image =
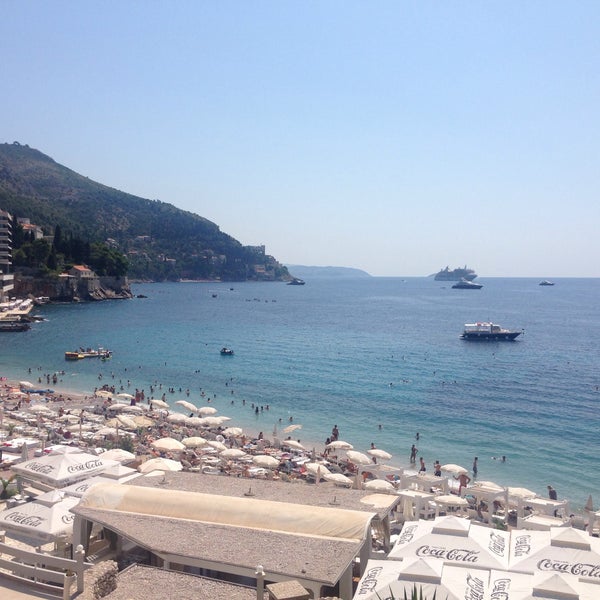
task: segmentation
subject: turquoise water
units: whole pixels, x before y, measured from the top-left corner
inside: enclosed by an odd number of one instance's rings
[[[474,456],[479,456],[479,478],[527,487],[544,494],[547,483],[580,506],[590,493],[600,500],[600,478],[597,470],[600,336],[599,279],[558,279],[554,287],[540,287],[534,279],[478,279],[485,287],[479,291],[450,289],[452,285],[427,278],[376,278],[333,281],[312,280],[303,287],[261,283],[226,284],[204,283],[134,285],[134,293],[148,295],[146,299],[44,307],[39,311],[49,320],[22,334],[6,334],[0,337],[1,374],[36,381],[37,375],[66,370],[59,387],[90,392],[101,383],[122,384],[126,390],[144,389],[147,395],[152,382],[163,383],[155,398],[166,392],[168,401],[188,399],[199,405],[206,404],[200,393],[212,397],[211,404],[250,432],[264,431],[266,435],[289,424],[290,417],[304,428],[292,434],[307,445],[323,442],[337,423],[342,438],[365,452],[372,442],[395,455],[391,463],[405,466],[417,431],[421,435],[417,445],[429,468],[436,459],[470,467]],[[469,343],[458,339],[463,323],[490,319],[505,326],[526,329],[526,334],[513,343]],[[65,363],[64,350],[99,345],[113,349],[115,357],[107,363],[92,359]],[[233,347],[236,356],[223,358],[218,351],[223,346]],[[256,415],[250,404],[270,406]],[[506,463],[491,458],[506,455]]]

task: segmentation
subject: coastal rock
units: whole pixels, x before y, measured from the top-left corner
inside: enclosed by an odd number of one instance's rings
[[[133,297],[128,279],[124,277],[95,277],[87,279],[79,279],[61,276],[57,277],[37,277],[19,274],[15,278],[15,296],[20,297],[46,297],[55,302],[71,302],[96,301],[114,299],[128,299]]]

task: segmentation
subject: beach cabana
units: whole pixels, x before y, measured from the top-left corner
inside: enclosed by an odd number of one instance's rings
[[[489,569],[508,569],[509,547],[509,534],[503,531],[475,525],[469,520],[453,516],[439,517],[432,521],[414,521],[405,523],[395,544],[387,558],[394,560],[402,560],[415,557],[441,560],[448,564],[467,565],[472,568]]]
[[[336,506],[323,507],[261,499],[254,496],[223,496],[169,489],[167,480],[160,488],[129,485],[100,484],[90,488],[76,508],[75,541],[86,545],[89,523],[102,525],[122,538],[145,549],[165,562],[165,567],[208,569],[231,576],[254,578],[257,564],[264,566],[267,583],[296,579],[316,597],[320,597],[322,586],[333,587],[339,584],[340,596],[346,599],[352,597],[352,572],[355,558],[360,555],[365,564],[371,546],[370,525],[377,512],[342,509]]]

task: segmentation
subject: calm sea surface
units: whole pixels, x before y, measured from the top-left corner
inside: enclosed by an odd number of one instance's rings
[[[211,405],[251,432],[264,431],[267,437],[289,424],[290,417],[304,428],[292,434],[308,446],[323,442],[337,423],[342,438],[364,452],[372,443],[394,454],[392,464],[407,465],[410,447],[419,431],[418,447],[430,471],[434,460],[471,466],[474,457],[479,456],[479,478],[505,484],[524,486],[544,495],[547,483],[581,507],[590,493],[600,502],[599,437],[600,279],[557,279],[555,287],[540,287],[536,279],[477,279],[485,285],[481,291],[451,289],[451,283],[436,282],[431,278],[372,278],[334,281],[314,279],[302,287],[275,283],[216,284],[212,283],[151,284],[133,286],[134,293],[148,295],[146,299],[44,307],[38,311],[48,319],[25,333],[0,336],[0,370],[3,375],[36,382],[38,375],[66,370],[59,387],[90,392],[101,383],[123,385],[126,391],[144,389],[147,396],[152,382],[162,384],[155,397],[165,392],[170,403],[186,398],[200,406],[211,396]],[[470,343],[458,339],[464,323],[490,319],[504,326],[525,329],[526,334],[513,343]],[[112,361],[89,360],[64,362],[65,350],[100,345],[114,350]],[[235,349],[235,356],[225,357],[218,352],[223,345]],[[270,407],[256,415],[250,404]],[[491,458],[506,455],[506,463]]]

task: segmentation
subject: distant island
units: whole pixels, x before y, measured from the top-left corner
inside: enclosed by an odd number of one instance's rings
[[[286,264],[287,270],[292,276],[303,279],[330,279],[353,278],[368,278],[372,277],[368,272],[359,269],[346,267],[324,266],[311,266]]]

